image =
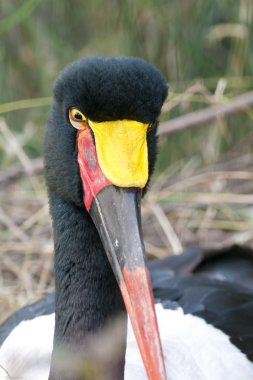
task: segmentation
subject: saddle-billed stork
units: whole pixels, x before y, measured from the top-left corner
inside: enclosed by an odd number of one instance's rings
[[[155,164],[156,152],[156,133],[159,113],[167,94],[167,86],[163,77],[155,67],[141,59],[96,57],[80,59],[66,67],[56,81],[52,108],[48,119],[45,140],[45,169],[51,217],[53,222],[55,253],[55,303],[51,294],[27,308],[23,308],[3,324],[0,333],[2,344],[0,351],[0,369],[1,379],[13,378],[62,380],[103,379],[163,380],[214,379],[249,380],[253,378],[253,331],[252,322],[253,312],[252,289],[225,279],[211,279],[194,275],[181,276],[171,269],[166,261],[151,264],[151,273],[155,294],[160,303],[156,308],[163,347],[163,353],[159,336],[149,274],[146,263],[140,220],[140,200],[146,189]],[[112,326],[112,321],[121,326],[122,339],[116,344],[117,328]],[[126,311],[129,316],[127,350],[125,346],[127,322]],[[189,257],[182,255],[183,269],[189,264]],[[110,331],[109,340],[103,337],[103,328]],[[145,370],[139,358],[140,351]],[[135,339],[131,330],[132,324]]]

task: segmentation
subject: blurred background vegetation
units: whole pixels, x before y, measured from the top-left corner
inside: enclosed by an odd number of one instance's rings
[[[52,272],[52,254],[53,250],[44,181],[41,173],[33,176],[29,174],[29,168],[37,157],[42,157],[44,127],[51,100],[53,83],[59,71],[68,63],[82,56],[99,55],[142,57],[156,65],[168,80],[170,87],[170,94],[160,119],[165,121],[199,109],[226,102],[238,95],[250,91],[253,86],[253,0],[95,0],[91,1],[79,0],[0,0],[0,168],[2,177],[9,169],[18,164],[23,166],[28,175],[7,183],[3,179],[0,183],[0,311],[1,319],[15,308],[39,296],[53,287]],[[253,214],[250,197],[253,191],[252,123],[253,111],[249,110],[226,118],[220,118],[202,128],[186,130],[160,139],[160,150],[156,182],[144,204],[144,228],[147,250],[153,257],[177,252],[190,244],[203,244],[226,240],[253,243]]]
[[[142,57],[156,65],[163,73],[170,84],[171,97],[188,93],[187,101],[178,102],[162,118],[168,119],[218,100],[224,96],[230,97],[248,90],[253,87],[253,0],[186,0],[112,0],[108,1],[96,0],[89,2],[82,0],[67,1],[31,0],[0,0],[0,33],[1,37],[0,52],[0,111],[11,130],[15,132],[24,150],[30,158],[42,155],[43,130],[52,92],[52,84],[58,73],[67,63],[82,56],[93,55],[126,55]],[[251,120],[242,115],[228,120],[220,129],[219,137],[215,136],[215,148],[206,151],[206,138],[214,139],[213,133],[208,127],[203,131],[186,132],[179,136],[171,136],[163,151],[159,167],[164,168],[170,162],[185,156],[191,157],[194,147],[199,162],[216,160],[221,152],[248,135]],[[7,146],[4,138],[0,136],[1,151],[0,156],[2,168],[17,161],[17,155]],[[214,97],[220,78],[225,78],[225,84],[220,92]],[[204,146],[200,143],[204,140]]]

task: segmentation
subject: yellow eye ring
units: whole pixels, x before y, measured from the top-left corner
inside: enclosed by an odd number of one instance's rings
[[[86,118],[82,112],[77,109],[77,108],[74,107],[69,109],[69,119],[72,126],[78,129],[82,129],[86,126],[84,126],[84,122],[86,122]]]
[[[85,121],[86,119],[86,118],[81,111],[79,111],[76,107],[75,109],[74,107],[69,110],[69,115],[71,119],[78,122]]]

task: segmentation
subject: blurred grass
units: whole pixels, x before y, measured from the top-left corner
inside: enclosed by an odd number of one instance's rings
[[[130,55],[143,57],[157,66],[168,79],[172,94],[179,94],[183,100],[187,91],[191,93],[186,101],[181,101],[163,116],[165,120],[210,104],[220,78],[225,78],[226,82],[224,93],[220,95],[220,102],[226,96],[231,97],[252,88],[253,82],[253,36],[253,0],[229,1],[208,0],[204,2],[197,0],[180,1],[150,0],[113,0],[106,2],[99,0],[88,2],[82,0],[66,1],[14,0],[10,2],[5,0],[0,3],[0,31],[1,35],[0,52],[0,86],[3,90],[0,94],[0,112],[5,111],[4,117],[11,130],[19,135],[28,130],[27,138],[22,141],[22,146],[31,158],[36,157],[42,154],[43,129],[48,109],[49,99],[52,93],[52,84],[59,71],[67,63],[83,55]],[[219,128],[213,125],[203,131],[185,132],[177,136],[172,136],[161,143],[161,152],[158,169],[163,169],[180,155],[186,159],[191,157],[193,150],[198,151],[200,165],[218,159],[221,154],[249,134],[252,122],[243,115],[225,121],[221,132],[217,133],[215,144],[215,154],[208,156],[198,149],[200,143],[210,139],[210,130]],[[0,152],[1,167],[5,167],[15,162],[16,158],[9,155],[7,160],[5,150],[1,143]],[[46,97],[44,104],[36,104],[36,99]]]
[[[23,2],[22,2],[21,6],[8,16],[0,21],[0,35],[5,33],[12,29],[27,19],[33,11],[34,9],[38,4],[40,0],[28,0]]]

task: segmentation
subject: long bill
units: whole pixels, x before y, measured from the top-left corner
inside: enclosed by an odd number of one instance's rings
[[[94,142],[90,132],[87,128],[78,134],[78,160],[84,192],[84,202],[99,233],[108,258],[119,285],[140,351],[149,380],[167,380],[157,321],[155,312],[153,295],[149,273],[145,264],[145,252],[142,235],[140,213],[141,189],[134,188],[117,187],[112,185],[102,172],[98,161]]]
[[[143,243],[140,220],[140,190],[130,190],[108,186],[95,196],[91,207],[90,213],[98,230],[112,268],[117,279],[134,332],[146,370],[149,380],[165,380],[166,376],[157,322],[154,306],[154,300],[149,273],[145,264],[145,251]]]

